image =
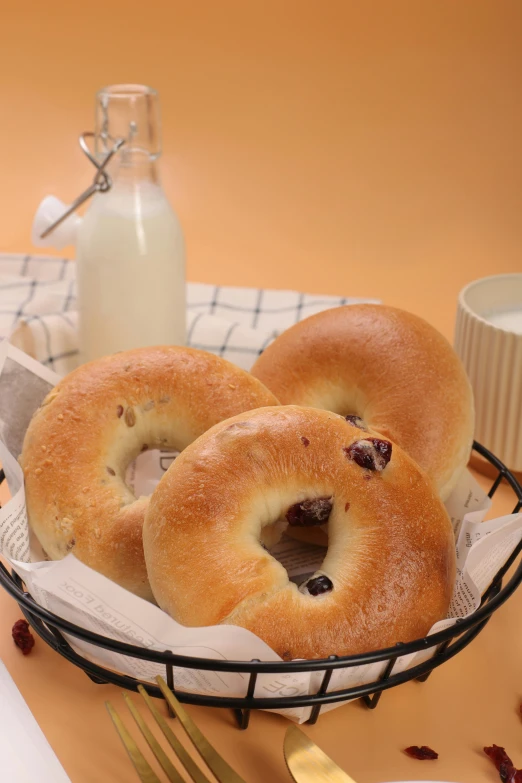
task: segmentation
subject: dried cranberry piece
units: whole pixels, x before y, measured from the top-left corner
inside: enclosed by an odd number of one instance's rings
[[[372,438],[368,440],[370,440],[373,444],[375,448],[385,461],[385,466],[389,463],[392,453],[392,446],[391,442],[381,439],[376,438]]]
[[[20,619],[13,625],[12,632],[12,636],[15,643],[21,650],[24,656],[29,654],[34,646],[35,642],[34,638],[29,628],[27,621]]]
[[[348,447],[343,447],[343,451],[347,457],[357,463],[361,467],[371,470],[375,469],[375,462],[372,448],[368,441],[357,441]]]
[[[501,764],[509,766],[514,766],[510,758],[503,747],[493,744],[492,746],[484,747],[484,751],[487,756],[492,760],[498,770]]]
[[[420,760],[434,760],[438,758],[438,753],[433,750],[427,746],[410,746],[405,748],[404,752],[411,757]]]
[[[484,747],[484,751],[493,762],[498,770],[500,779],[502,783],[522,783],[522,770],[517,770],[514,766],[510,758],[504,748],[493,744],[492,746]]]
[[[520,770],[515,769],[513,766],[509,766],[502,764],[500,767],[499,772],[500,780],[504,783],[522,783],[522,769]]]
[[[362,430],[367,431],[368,429],[363,419],[355,415],[348,415],[344,417],[348,423]]]
[[[307,437],[303,436],[301,436],[301,441],[305,447],[308,447],[310,445],[310,441]]]
[[[286,514],[286,518],[291,526],[310,526],[321,525],[327,522],[333,506],[333,501],[331,497],[323,497],[307,500],[295,504],[289,508]]]
[[[301,587],[305,589],[310,595],[315,596],[329,592],[333,589],[333,583],[326,575],[319,575],[321,576],[311,578],[305,583]]]
[[[362,440],[356,441],[347,447],[343,447],[344,452],[348,458],[356,462],[359,466],[369,470],[378,471],[383,471],[391,459],[392,451],[392,446],[391,442],[376,438],[370,438]]]

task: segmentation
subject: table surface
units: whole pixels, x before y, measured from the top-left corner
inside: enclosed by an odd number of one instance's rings
[[[149,0],[148,15],[128,13],[128,4],[92,0],[79,23],[76,4],[55,0],[56,13],[33,0],[27,4],[10,4],[3,17],[2,72],[10,76],[3,88],[4,104],[16,108],[4,113],[0,133],[3,148],[0,250],[28,252],[30,219],[39,200],[50,191],[71,202],[93,175],[74,143],[79,132],[92,127],[93,94],[102,84],[135,78],[158,87],[162,98],[164,151],[162,165],[165,187],[182,220],[187,239],[189,279],[205,282],[291,288],[312,292],[376,297],[424,316],[451,340],[458,292],[469,281],[492,273],[521,271],[522,111],[519,75],[522,70],[522,7],[519,0],[464,0],[459,3],[413,3],[409,0],[376,0],[370,4],[339,0],[329,3],[223,2],[181,3],[171,0]],[[479,638],[422,684],[410,683],[384,694],[375,712],[353,702],[327,714],[305,731],[360,783],[405,779],[444,780],[459,783],[492,783],[499,777],[480,749],[491,743],[504,745],[522,768],[522,723],[516,712],[522,698],[522,590],[497,612]],[[21,613],[13,600],[0,590],[0,654],[73,783],[129,783],[134,774],[105,711],[106,698],[123,709],[122,695],[116,687],[97,685],[38,640],[31,656],[24,658],[11,642],[10,629]],[[231,713],[201,708],[188,708],[203,731],[249,783],[289,781],[281,750],[287,721],[273,714],[253,714],[248,732],[237,731]],[[429,744],[441,754],[437,762],[417,762],[400,752],[410,744]],[[511,511],[509,489],[500,487],[496,507],[499,514]]]

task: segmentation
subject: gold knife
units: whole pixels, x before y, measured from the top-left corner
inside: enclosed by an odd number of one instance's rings
[[[356,783],[353,779],[339,767],[316,745],[296,726],[290,726],[287,730],[284,742],[284,757],[290,773],[296,783]]]

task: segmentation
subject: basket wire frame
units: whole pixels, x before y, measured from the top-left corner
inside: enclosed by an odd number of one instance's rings
[[[154,697],[163,698],[159,688],[154,684],[111,670],[91,661],[75,651],[63,635],[65,633],[99,647],[128,656],[161,664],[165,667],[165,679],[180,701],[198,705],[233,709],[240,729],[248,728],[251,710],[312,707],[307,723],[316,723],[323,705],[361,698],[369,709],[375,709],[383,692],[411,680],[425,681],[434,669],[451,659],[469,644],[485,626],[494,612],[512,595],[522,581],[522,540],[506,562],[495,575],[482,597],[480,608],[470,616],[459,620],[451,627],[425,638],[360,655],[342,656],[332,655],[325,659],[284,662],[226,661],[177,655],[169,651],[150,650],[93,633],[58,616],[38,605],[26,590],[22,581],[15,572],[10,573],[0,562],[0,583],[17,602],[27,620],[39,636],[58,653],[85,672],[95,684],[114,684],[134,692],[140,684]],[[242,697],[214,696],[175,690],[175,667],[216,672],[234,672],[248,675],[246,695]],[[323,675],[317,693],[303,695],[258,697],[254,695],[259,673],[313,672],[322,671]],[[387,665],[379,679],[359,686],[329,691],[328,687],[334,670],[385,661]],[[499,471],[487,495],[492,498],[503,480],[507,482],[515,495],[516,503],[513,514],[522,509],[522,488],[516,478],[503,463],[481,444],[474,442],[473,449]],[[432,648],[435,652],[429,659],[405,671],[393,673],[398,657]],[[516,562],[516,567],[506,584],[502,584],[504,576]],[[0,483],[6,478],[0,469]]]

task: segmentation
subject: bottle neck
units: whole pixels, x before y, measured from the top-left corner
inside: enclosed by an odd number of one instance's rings
[[[108,171],[115,186],[122,185],[138,185],[141,183],[148,183],[160,186],[160,177],[158,161],[146,153],[134,150],[126,154],[122,150],[108,167]]]

